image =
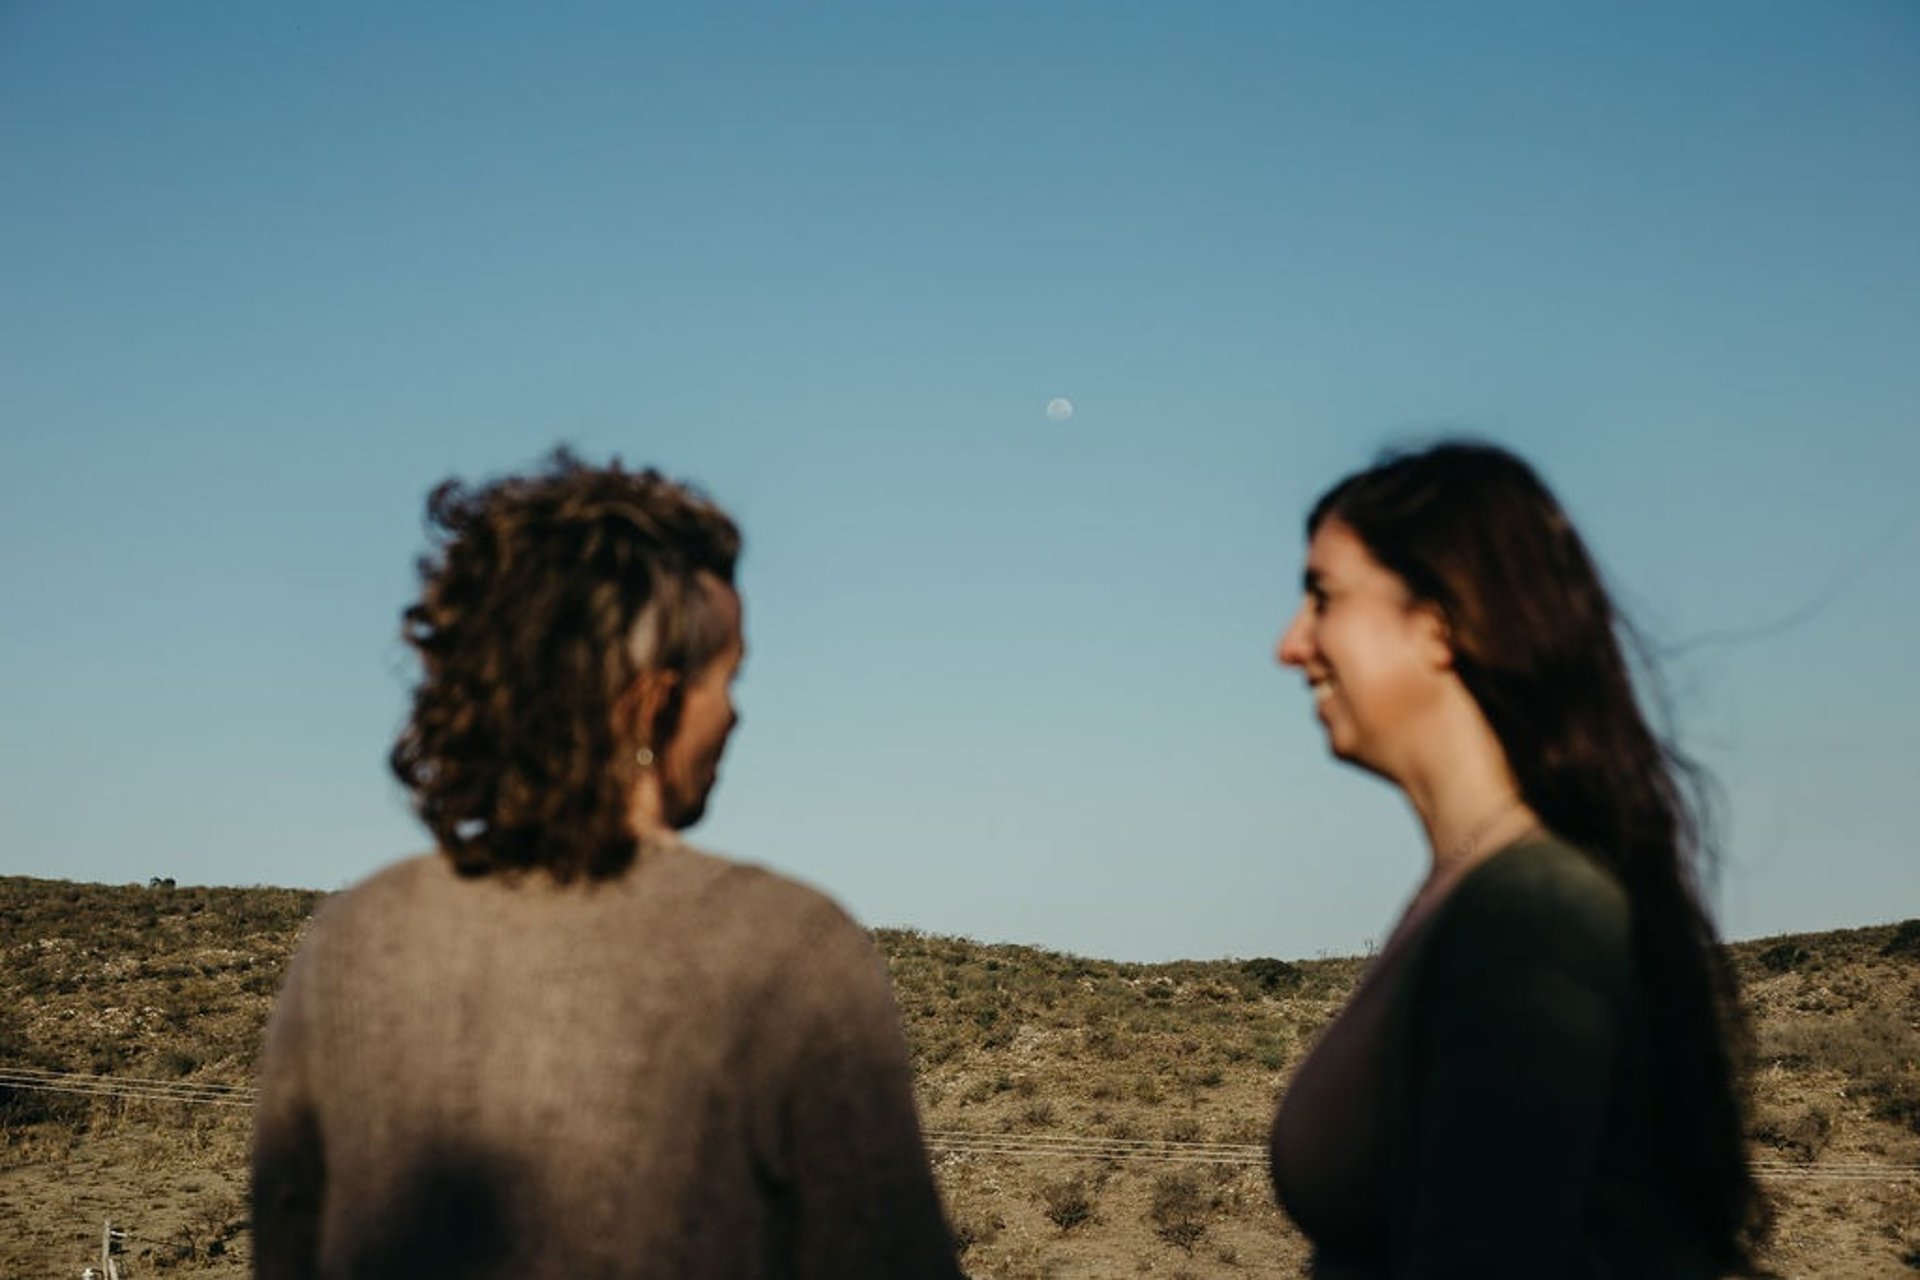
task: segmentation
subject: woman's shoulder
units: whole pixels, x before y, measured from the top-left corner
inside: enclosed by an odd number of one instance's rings
[[[1628,911],[1627,893],[1615,874],[1590,852],[1552,833],[1538,830],[1490,856],[1463,879],[1460,890],[1492,903],[1510,903],[1543,911],[1610,916]]]
[[[1454,950],[1532,955],[1580,967],[1621,971],[1631,952],[1633,908],[1628,894],[1616,875],[1588,851],[1549,832],[1525,837],[1488,858],[1461,881],[1436,920],[1436,934],[1444,936]]]

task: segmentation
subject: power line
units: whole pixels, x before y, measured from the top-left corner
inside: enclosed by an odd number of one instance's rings
[[[927,1130],[925,1137],[934,1153],[1024,1159],[1113,1160],[1264,1167],[1269,1159],[1264,1145],[1030,1133],[1018,1134],[960,1130]],[[216,1083],[196,1083],[0,1067],[0,1086],[87,1095],[249,1108],[257,1102],[258,1090],[250,1086]],[[1920,1165],[1859,1162],[1817,1164],[1755,1159],[1749,1163],[1757,1176],[1767,1180],[1876,1182],[1920,1180]]]
[[[243,1107],[251,1107],[257,1099],[257,1090],[248,1086],[213,1083],[200,1083],[56,1072],[27,1068],[0,1067],[0,1085],[57,1092]]]
[[[1920,1165],[1902,1165],[1855,1162],[1819,1165],[1777,1161],[1754,1160],[1749,1162],[1756,1175],[1767,1179],[1790,1180],[1811,1180],[1896,1181],[1920,1178]]]
[[[1026,1158],[1121,1159],[1260,1166],[1268,1164],[1268,1149],[1262,1145],[1086,1138],[1060,1135],[1010,1134],[932,1130],[926,1134],[931,1150],[954,1154],[987,1154]],[[1773,1160],[1752,1160],[1750,1164],[1757,1176],[1768,1179],[1797,1180],[1898,1181],[1920,1179],[1920,1165],[1857,1163],[1815,1165]]]
[[[1143,1160],[1165,1162],[1263,1166],[1268,1162],[1265,1148],[1258,1145],[1146,1140],[1106,1139],[1065,1135],[1019,1135],[961,1131],[929,1131],[926,1135],[929,1147],[936,1152],[1036,1157]]]

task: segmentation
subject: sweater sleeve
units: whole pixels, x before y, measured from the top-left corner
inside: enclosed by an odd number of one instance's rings
[[[325,1180],[324,1164],[309,1079],[305,997],[312,960],[305,946],[292,963],[269,1022],[261,1061],[252,1150],[252,1212],[255,1276],[262,1280],[300,1280],[316,1272],[319,1219]]]
[[[959,1277],[952,1239],[931,1173],[913,1093],[908,1051],[886,968],[867,934],[836,908],[826,907],[807,944],[783,974],[789,1016],[774,1059],[779,1077],[768,1083],[776,1104],[775,1165],[786,1188],[794,1275],[805,1280],[860,1280],[867,1277]]]
[[[1462,883],[1435,924],[1411,997],[1411,1034],[1405,1080],[1413,1123],[1406,1171],[1411,1180],[1402,1257],[1409,1277],[1552,1277],[1575,1274],[1581,1252],[1582,1220],[1595,1174],[1632,970],[1630,913],[1624,894],[1611,878],[1569,847],[1553,846],[1536,856],[1503,857]]]

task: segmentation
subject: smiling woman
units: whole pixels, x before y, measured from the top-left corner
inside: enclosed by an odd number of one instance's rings
[[[1454,443],[1386,460],[1335,485],[1309,515],[1304,602],[1278,643],[1278,660],[1304,672],[1332,753],[1397,785],[1427,833],[1431,870],[1346,1008],[1296,1072],[1273,1128],[1271,1159],[1277,1195],[1315,1245],[1318,1275],[1705,1277],[1749,1270],[1767,1219],[1744,1154],[1731,1041],[1739,1025],[1733,987],[1693,883],[1699,839],[1685,765],[1649,728],[1634,696],[1612,606],[1582,542],[1551,493],[1523,461],[1492,446]]]
[[[316,919],[287,975],[263,1051],[254,1151],[254,1228],[259,1276],[956,1276],[958,1270],[920,1135],[904,1041],[887,974],[866,933],[820,893],[762,870],[694,850],[675,834],[703,815],[736,716],[730,690],[745,650],[733,571],[740,535],[719,507],[654,472],[587,466],[562,452],[545,471],[476,488],[444,483],[428,503],[442,542],[421,565],[422,595],[404,616],[424,671],[391,762],[441,849],[386,869],[332,901]]]
[[[1335,756],[1391,778],[1404,771],[1405,759],[1418,746],[1407,731],[1412,725],[1436,722],[1434,703],[1453,691],[1449,683],[1428,678],[1446,651],[1445,628],[1432,610],[1413,609],[1406,584],[1376,561],[1353,530],[1335,517],[1323,521],[1312,540],[1303,579],[1307,603],[1283,635],[1278,653],[1282,662],[1307,672],[1317,711]]]

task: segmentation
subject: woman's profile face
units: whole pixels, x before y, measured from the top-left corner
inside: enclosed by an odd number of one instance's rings
[[[662,752],[659,764],[662,820],[675,831],[693,825],[704,813],[726,743],[739,718],[732,699],[732,686],[744,658],[741,602],[735,590],[717,582],[710,586],[730,637],[721,650],[703,669],[690,675],[684,687],[675,735]]]
[[[1300,669],[1309,682],[1316,712],[1334,756],[1397,780],[1397,751],[1439,697],[1449,666],[1444,631],[1435,612],[1416,603],[1402,579],[1375,560],[1360,537],[1335,516],[1321,522],[1310,541],[1303,573],[1304,600],[1279,640],[1275,655],[1282,664]]]

